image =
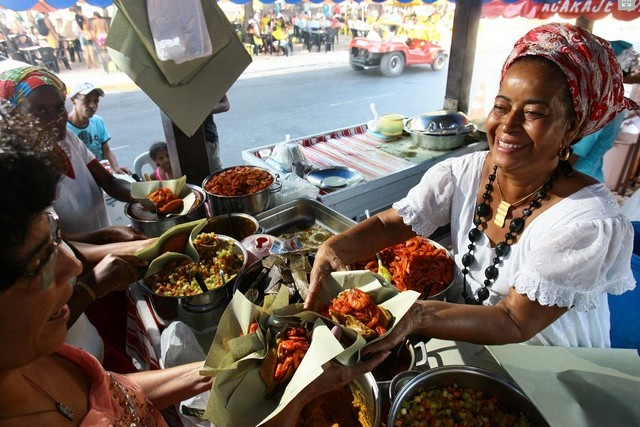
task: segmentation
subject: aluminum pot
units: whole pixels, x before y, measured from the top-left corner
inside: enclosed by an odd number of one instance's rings
[[[145,234],[150,237],[158,237],[171,228],[177,225],[201,219],[206,218],[205,193],[202,188],[191,184],[186,184],[196,196],[196,202],[187,214],[179,216],[171,216],[167,218],[159,219],[152,214],[148,214],[149,218],[146,219],[135,215],[134,211],[140,206],[139,203],[126,203],[124,212],[131,222],[133,228]]]
[[[214,232],[218,234],[226,235],[240,241],[258,232],[260,228],[259,223],[253,216],[242,213],[230,213],[216,216],[208,220],[202,231],[203,232]]]
[[[455,149],[463,145],[466,137],[470,133],[476,130],[476,126],[467,117],[464,113],[455,111],[443,110],[434,112],[423,114],[409,118],[404,122],[404,128],[411,136],[415,144],[426,149],[442,151]]]
[[[510,409],[520,411],[533,426],[550,426],[539,411],[531,401],[515,383],[499,374],[481,368],[459,365],[452,365],[433,369],[420,373],[416,372],[416,376],[407,382],[401,381],[392,381],[392,387],[398,384],[401,390],[391,390],[392,400],[393,400],[387,423],[388,426],[393,426],[404,402],[410,401],[415,395],[422,391],[455,384],[461,387],[469,387],[482,391],[487,396],[494,396],[499,399],[499,403]]]
[[[240,242],[230,237],[222,235],[217,235],[219,239],[233,242],[233,246],[234,252],[242,257],[243,263],[238,273],[224,285],[211,290],[207,292],[191,296],[179,297],[166,296],[157,294],[147,287],[143,279],[139,281],[143,288],[150,297],[151,301],[156,312],[163,320],[175,320],[178,316],[178,304],[188,307],[192,311],[206,311],[229,303],[231,299],[236,280],[247,266],[248,262],[248,254]]]
[[[282,187],[279,177],[274,175],[266,169],[253,166],[244,166],[262,170],[267,172],[274,177],[273,183],[268,187],[260,191],[250,194],[239,196],[225,196],[214,194],[207,190],[207,183],[214,177],[222,173],[235,167],[226,168],[211,174],[204,180],[202,186],[206,194],[206,199],[212,216],[228,213],[245,213],[250,215],[254,215],[263,211],[269,208],[270,200],[270,195],[279,191]]]

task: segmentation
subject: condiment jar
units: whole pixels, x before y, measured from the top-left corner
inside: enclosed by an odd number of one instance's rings
[[[403,121],[405,117],[400,114],[384,114],[380,116],[378,123],[379,132],[386,136],[398,136],[402,134],[404,125]]]

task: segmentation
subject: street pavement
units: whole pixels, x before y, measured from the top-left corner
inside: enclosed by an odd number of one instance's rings
[[[326,68],[348,65],[348,43],[350,38],[346,36],[341,36],[333,51],[327,52],[322,49],[319,53],[314,49],[310,52],[303,48],[301,44],[294,45],[294,53],[289,56],[283,56],[263,54],[252,56],[252,62],[239,79],[257,78],[277,74],[284,74],[293,72]],[[137,86],[125,73],[116,69],[112,62],[109,66],[109,71],[105,71],[104,67],[87,69],[83,63],[71,63],[71,70],[61,69],[59,76],[69,88],[78,83],[86,81],[91,83],[107,92],[114,92],[140,90]]]

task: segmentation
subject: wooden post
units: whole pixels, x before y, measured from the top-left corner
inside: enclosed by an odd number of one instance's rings
[[[467,113],[469,109],[469,102],[471,82],[476,48],[478,27],[482,8],[482,0],[456,1],[448,75],[443,108],[447,110],[461,111]]]
[[[201,125],[191,137],[188,136],[177,127],[165,113],[161,112],[161,117],[173,173],[174,177],[187,176],[187,182],[198,186],[202,186],[202,182],[210,174],[209,169],[208,158],[205,143],[204,129]]]

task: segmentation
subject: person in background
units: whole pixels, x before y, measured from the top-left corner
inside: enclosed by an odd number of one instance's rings
[[[109,25],[107,19],[103,18],[98,12],[93,12],[92,25],[94,32],[95,36],[94,40],[98,45],[100,47],[104,47],[106,40],[109,30]]]
[[[75,17],[71,11],[65,13],[65,14],[60,27],[60,35],[65,38],[66,47],[69,54],[69,58],[72,63],[76,62],[76,53],[78,58],[78,62],[82,62],[81,50],[78,49],[79,45],[80,27],[78,27]]]
[[[618,113],[613,120],[601,129],[591,134],[586,136],[572,146],[572,152],[570,160],[574,168],[579,171],[596,179],[601,182],[605,182],[603,168],[603,160],[604,156],[614,145],[622,124],[625,119],[627,114],[626,110]],[[623,71],[623,83],[635,83],[640,82],[640,78],[634,78],[630,71],[632,66],[634,69],[637,65],[637,58],[635,64],[631,65],[625,64],[624,57],[626,56],[629,49],[633,50],[631,43],[620,40],[610,42]]]
[[[150,146],[149,153],[150,158],[156,163],[157,167],[150,178],[153,180],[169,180],[174,179],[167,145],[165,142],[156,142]]]
[[[114,154],[109,145],[111,137],[103,120],[100,116],[96,115],[98,109],[100,98],[105,95],[104,91],[87,82],[77,84],[70,93],[70,97],[72,105],[72,110],[68,115],[67,128],[80,139],[99,161],[107,160],[115,174],[131,174],[129,169],[119,165]]]
[[[53,149],[51,153],[56,156],[56,164],[64,175],[58,186],[58,195],[53,207],[65,224],[65,232],[70,240],[101,244],[129,240],[137,240],[147,237],[128,227],[111,227],[102,189],[118,201],[131,202],[131,182],[113,177],[77,137],[67,129],[67,112],[65,106],[66,86],[55,74],[41,67],[29,66],[6,71],[0,74],[0,99],[8,102],[10,108],[23,115],[31,118],[43,138],[48,138]]]
[[[534,28],[517,41],[503,66],[498,93],[486,120],[488,150],[443,160],[426,172],[417,186],[392,207],[325,241],[317,251],[310,279],[310,291],[304,308],[313,308],[324,278],[332,271],[372,257],[378,251],[418,236],[429,237],[438,227],[450,224],[453,257],[462,277],[457,296],[451,295],[447,302],[419,300],[385,338],[365,348],[368,354],[393,348],[409,334],[488,345],[515,343],[571,347],[611,347],[608,294],[618,295],[637,287],[630,266],[634,234],[630,221],[621,214],[613,194],[601,183],[572,169],[568,162],[571,143],[603,127],[624,109],[638,109],[638,105],[624,97],[621,69],[608,42],[575,25],[555,23]]]
[[[203,125],[205,136],[205,145],[207,152],[210,171],[212,173],[222,169],[222,165],[220,157],[220,148],[219,137],[213,115],[226,112],[230,109],[230,104],[226,94],[225,94],[215,107],[210,115],[204,121]]]
[[[93,30],[92,23],[89,19],[82,17],[83,23],[81,29],[81,33],[85,56],[84,57],[87,68],[97,68],[95,47],[94,43],[95,35]]]
[[[80,273],[80,265],[63,247],[57,218],[46,209],[53,201],[56,191],[56,176],[45,157],[27,148],[25,143],[0,134],[0,179],[8,186],[2,191],[13,202],[0,204],[0,299],[0,382],[0,422],[3,427],[26,426],[86,426],[131,425],[163,427],[168,425],[159,411],[212,388],[213,378],[199,375],[204,363],[196,362],[171,368],[124,374],[106,371],[93,356],[79,348],[64,344],[71,310],[68,304],[72,295],[71,280]],[[387,351],[353,367],[342,366],[333,361],[325,364],[322,374],[308,386],[276,417],[264,425],[283,427],[295,426],[298,415],[306,403],[323,392],[347,383],[372,369],[389,355]],[[24,197],[25,188],[30,192],[30,197]]]

